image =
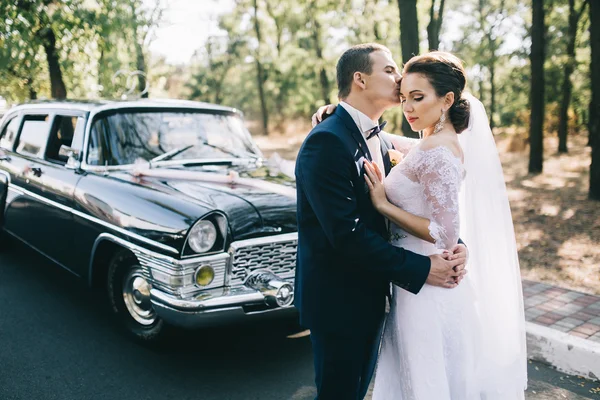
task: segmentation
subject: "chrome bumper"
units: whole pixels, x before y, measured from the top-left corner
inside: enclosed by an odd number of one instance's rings
[[[189,299],[182,299],[155,288],[151,289],[151,301],[154,309],[161,318],[172,325],[190,328],[211,326],[262,318],[292,316],[298,312],[292,304],[293,298],[293,285],[279,279],[271,273],[260,272],[252,279],[248,279],[245,286],[233,288],[222,288],[209,290]]]

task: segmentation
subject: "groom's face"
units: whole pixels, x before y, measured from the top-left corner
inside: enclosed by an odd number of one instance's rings
[[[399,105],[400,101],[399,93],[401,76],[399,70],[390,53],[383,51],[375,51],[370,54],[372,65],[372,73],[369,75],[363,73],[364,81],[364,89],[363,94],[368,97],[371,102],[380,106],[388,108]]]

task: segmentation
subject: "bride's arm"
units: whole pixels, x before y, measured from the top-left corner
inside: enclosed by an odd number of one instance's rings
[[[431,236],[429,227],[431,223],[429,219],[412,214],[400,208],[389,202],[385,193],[384,185],[381,181],[381,174],[376,165],[365,160],[365,179],[369,188],[372,202],[377,211],[409,233],[423,240],[433,243],[435,243],[435,238]]]

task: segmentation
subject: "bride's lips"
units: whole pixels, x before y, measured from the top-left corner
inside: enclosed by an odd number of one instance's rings
[[[407,117],[407,121],[410,123],[412,123],[418,119],[418,117]]]

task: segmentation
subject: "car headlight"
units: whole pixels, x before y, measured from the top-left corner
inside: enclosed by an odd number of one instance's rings
[[[211,222],[207,220],[202,220],[195,224],[190,231],[188,238],[188,243],[192,250],[198,253],[203,253],[209,251],[214,245],[217,239],[217,231],[215,225]]]

